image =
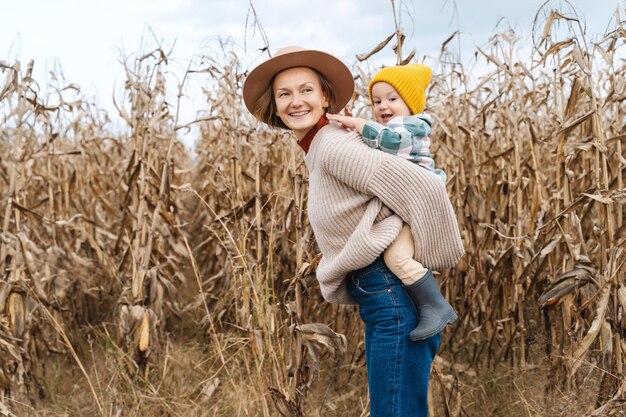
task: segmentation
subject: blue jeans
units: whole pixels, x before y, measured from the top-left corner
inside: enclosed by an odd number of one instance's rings
[[[417,326],[418,318],[414,306],[404,290],[402,282],[386,266],[381,256],[370,265],[348,275],[348,289],[359,305],[359,314],[365,325],[365,342],[367,369],[370,398],[370,417],[427,417],[428,413],[427,395],[431,366],[441,341],[440,333],[426,340],[414,342],[409,339],[409,333]]]

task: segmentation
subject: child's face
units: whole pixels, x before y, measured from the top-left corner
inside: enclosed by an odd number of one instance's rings
[[[372,99],[374,107],[373,111],[375,119],[381,124],[385,125],[393,118],[399,116],[411,116],[412,114],[410,110],[393,86],[385,82],[378,82],[372,86]]]

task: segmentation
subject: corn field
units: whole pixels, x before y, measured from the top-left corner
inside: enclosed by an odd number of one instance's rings
[[[314,276],[320,254],[306,216],[307,174],[300,150],[289,132],[267,129],[246,112],[240,96],[246,70],[233,51],[202,59],[201,69],[190,69],[187,75],[210,79],[193,157],[180,142],[179,104],[166,101],[167,54],[157,46],[126,64],[125,98],[115,105],[129,133],[116,135],[107,128],[109,116],[83,97],[79,87],[58,79],[45,95],[32,75],[34,63],[0,62],[0,415],[7,416],[240,416],[366,416],[368,412],[363,333],[356,307],[324,303]],[[609,32],[592,42],[576,16],[552,9],[536,20],[532,59],[518,58],[517,36],[512,30],[496,34],[475,56],[489,70],[474,83],[463,65],[448,58],[455,34],[443,44],[440,62],[428,92],[427,110],[436,118],[432,138],[435,160],[448,174],[448,191],[459,220],[466,254],[457,267],[438,274],[445,294],[459,314],[459,320],[444,331],[444,343],[431,375],[431,415],[459,416],[497,415],[626,416],[626,302],[623,156],[622,142],[626,140],[626,70],[623,52],[626,30],[618,9]],[[358,89],[349,107],[354,115],[369,117],[367,84],[372,75],[360,62],[353,67]]]

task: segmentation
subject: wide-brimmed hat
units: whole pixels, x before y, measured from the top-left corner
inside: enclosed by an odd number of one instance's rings
[[[243,97],[246,108],[254,115],[256,103],[269,86],[274,76],[284,70],[296,67],[307,67],[315,70],[322,74],[329,82],[336,100],[337,109],[344,108],[354,93],[354,80],[350,71],[342,61],[327,53],[316,50],[311,50],[298,46],[288,46],[277,51],[275,56],[260,64],[250,72],[243,85]]]

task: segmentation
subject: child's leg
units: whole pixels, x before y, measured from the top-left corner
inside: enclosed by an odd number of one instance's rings
[[[406,291],[419,314],[419,324],[410,334],[410,338],[414,341],[427,339],[441,332],[447,324],[454,322],[458,318],[454,310],[443,296],[431,271],[427,269],[420,263],[413,259],[414,251],[414,245],[410,227],[405,224],[397,238],[384,253],[384,259],[387,266],[403,283]]]
[[[411,285],[424,276],[429,271],[422,264],[413,259],[414,253],[414,243],[410,228],[407,224],[404,224],[398,236],[395,240],[384,252],[384,261],[388,268],[402,281],[405,286]]]

